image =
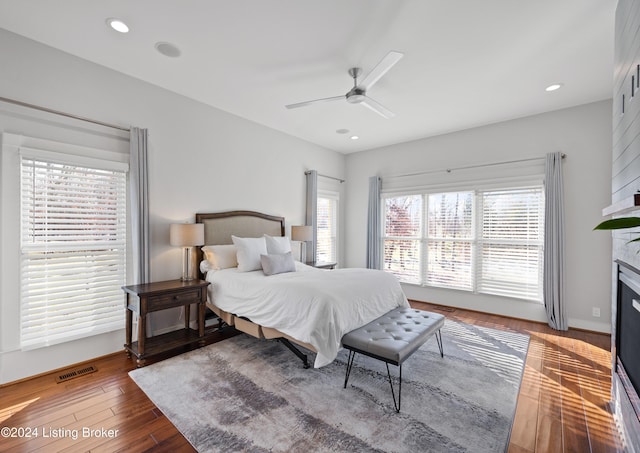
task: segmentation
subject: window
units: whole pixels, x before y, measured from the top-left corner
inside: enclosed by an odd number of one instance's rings
[[[473,290],[472,273],[472,251],[474,242],[473,225],[473,192],[459,192],[455,193],[430,194],[426,197],[428,205],[427,230],[427,262],[425,279],[427,285],[446,287],[467,290]]]
[[[544,209],[544,193],[542,187],[504,191],[489,191],[481,193],[480,232],[478,244],[478,292],[542,301],[543,273]]]
[[[335,192],[319,192],[317,200],[317,239],[316,262],[337,262],[337,243],[339,194]]]
[[[94,159],[83,159],[90,165],[69,163],[78,160],[72,157],[56,158],[58,153],[47,153],[48,158],[33,157],[26,153],[21,158],[21,349],[31,349],[124,328],[121,286],[125,284],[126,240],[126,174],[122,164]]]
[[[385,199],[385,220],[384,235],[385,235],[383,252],[384,258],[384,269],[389,271],[398,277],[403,282],[421,284],[421,253],[422,243],[421,239],[422,231],[422,196],[416,195],[411,195]]]
[[[394,196],[384,197],[384,269],[394,274],[403,282],[422,285],[449,288],[537,301],[542,301],[544,215],[544,195],[542,186],[499,190],[481,190]]]

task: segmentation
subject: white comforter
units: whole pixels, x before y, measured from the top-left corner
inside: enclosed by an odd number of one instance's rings
[[[344,334],[369,322],[394,308],[410,306],[396,278],[392,275],[382,271],[366,269],[351,269],[319,270],[296,262],[297,272],[265,276],[262,271],[240,272],[235,268],[208,272],[207,280],[211,282],[209,289],[210,301],[221,309],[239,316],[243,316],[260,325],[276,329],[300,341],[313,345],[317,352],[315,368],[329,364],[334,360],[341,346],[341,339]]]

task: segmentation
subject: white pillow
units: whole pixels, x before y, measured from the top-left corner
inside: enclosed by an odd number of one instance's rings
[[[266,245],[268,254],[284,254],[292,251],[290,242],[289,238],[285,236],[279,237],[273,237],[265,234]]]
[[[283,273],[296,271],[295,263],[290,252],[282,254],[275,254],[261,255],[261,261],[264,274],[268,276]]]
[[[261,269],[262,267],[260,256],[267,253],[266,241],[264,237],[254,238],[243,238],[232,236],[232,240],[237,249],[237,254],[238,270],[242,272],[252,271]]]
[[[235,245],[228,244],[230,245],[219,245],[202,247],[202,251],[204,252],[206,259],[209,263],[209,268],[217,270],[236,267],[238,266],[237,255],[237,249]]]

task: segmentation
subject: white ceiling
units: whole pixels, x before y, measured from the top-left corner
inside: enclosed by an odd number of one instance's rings
[[[612,93],[614,12],[617,0],[272,0],[0,0],[0,27],[245,118],[345,154],[610,98]],[[283,105],[344,94],[353,86],[347,68],[360,66],[366,74],[392,49],[405,55],[367,94],[397,114],[388,120],[361,106],[339,101],[289,110]],[[180,58],[166,58],[153,48],[158,41],[172,42],[183,51]],[[121,18],[132,28],[128,34],[118,34],[105,25],[108,17]],[[549,93],[543,89],[555,81],[565,84],[562,89]],[[336,134],[337,129],[349,129],[350,134]],[[356,133],[361,140],[348,139]]]

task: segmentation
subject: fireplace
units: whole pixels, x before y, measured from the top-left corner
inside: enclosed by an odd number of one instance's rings
[[[626,439],[630,451],[640,451],[640,420],[640,274],[640,270],[622,261],[615,261],[618,265],[617,295],[614,316],[614,335],[612,339],[612,355],[614,371],[613,376],[613,401],[615,405],[616,419],[623,434]]]

